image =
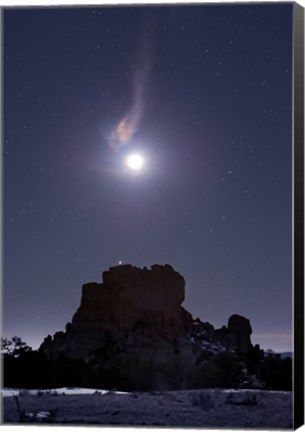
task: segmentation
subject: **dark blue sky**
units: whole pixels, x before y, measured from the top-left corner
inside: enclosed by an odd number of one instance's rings
[[[80,303],[81,285],[89,281],[101,281],[101,272],[121,261],[138,266],[169,263],[186,278],[186,299],[184,305],[193,315],[218,327],[226,324],[230,315],[236,313],[249,317],[253,330],[252,342],[277,350],[291,350],[292,269],[291,265],[292,231],[292,3],[254,4],[184,6],[5,9],[4,14],[4,147],[4,279],[3,300],[5,336],[19,335],[34,347],[38,346],[46,335],[63,329]],[[113,139],[113,133],[125,117],[134,122],[131,136],[121,143]],[[145,159],[143,168],[137,175],[126,167],[125,157],[134,151],[139,152]]]

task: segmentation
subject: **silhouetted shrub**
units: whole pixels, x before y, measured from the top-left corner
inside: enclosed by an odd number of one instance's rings
[[[292,359],[288,358],[282,359],[279,354],[269,354],[264,360],[260,368],[260,376],[262,380],[266,383],[267,388],[275,390],[292,390]]]
[[[221,387],[225,388],[232,387],[236,386],[241,372],[242,367],[241,364],[235,356],[229,352],[225,351],[219,353],[212,356],[201,366],[197,375],[197,388]]]
[[[74,387],[82,387],[82,378],[83,360],[76,360],[67,358],[62,354],[57,360],[51,363],[51,387],[67,387],[71,386]]]
[[[3,383],[5,387],[40,388],[48,388],[50,385],[50,366],[49,362],[44,354],[40,352],[31,350],[23,350],[16,356],[13,354],[3,356]]]

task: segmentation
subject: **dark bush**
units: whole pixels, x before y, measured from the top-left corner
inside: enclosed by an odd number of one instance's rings
[[[225,388],[232,387],[236,386],[241,372],[241,364],[235,357],[232,353],[226,351],[218,353],[212,356],[200,367],[199,371],[200,371],[197,377],[197,387],[201,387],[205,388],[212,387],[221,387]]]
[[[292,391],[292,359],[290,358],[281,359],[280,354],[270,354],[264,360],[260,368],[260,375],[261,379],[265,382],[268,389],[277,390],[281,390]]]
[[[3,383],[5,387],[37,388],[49,388],[51,383],[50,370],[50,364],[44,354],[37,351],[27,351],[29,352],[24,352],[17,357],[10,355],[5,355],[3,358]]]

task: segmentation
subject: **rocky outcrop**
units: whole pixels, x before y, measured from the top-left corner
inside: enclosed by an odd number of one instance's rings
[[[236,352],[246,354],[249,350],[251,346],[251,338],[252,330],[249,319],[239,315],[235,314],[229,318],[227,328],[225,326],[218,330],[216,330],[216,339],[229,349],[236,351]]]
[[[236,314],[229,319],[228,326],[215,331],[213,326],[198,319],[194,320],[191,314],[182,307],[185,296],[185,279],[169,265],[154,265],[149,269],[140,269],[127,264],[110,268],[102,274],[102,283],[91,282],[83,285],[81,303],[65,331],[46,338],[40,348],[54,363],[64,356],[69,359],[81,360],[85,366],[82,374],[82,385],[87,385],[147,389],[152,388],[163,389],[192,387],[198,385],[198,380],[211,358],[225,352],[231,357],[236,354],[246,354],[251,345],[250,336],[252,331],[249,320]]]
[[[64,339],[62,332],[56,333],[53,340],[49,338],[45,340],[41,348],[52,358],[56,358],[62,353],[69,357],[76,358],[85,358],[101,346],[105,331],[110,331],[118,340],[125,339],[127,344],[137,346],[140,340],[142,344],[147,340],[149,345],[151,340],[158,338],[171,340],[185,333],[185,328],[192,320],[192,316],[181,307],[185,294],[184,288],[185,284],[184,278],[169,265],[154,265],[149,269],[140,269],[127,264],[122,266],[112,267],[109,271],[103,272],[103,283],[94,282],[83,285],[81,302],[80,306],[72,319],[72,324],[68,325]]]
[[[155,323],[159,322],[165,326],[179,321],[180,307],[185,295],[184,289],[185,283],[184,278],[170,266],[153,265],[150,270],[137,268],[130,265],[122,265],[113,268],[103,273],[103,284],[89,283],[84,285],[80,307],[73,318],[72,324],[76,326],[92,325],[117,326],[123,328],[130,328],[141,320],[152,319]]]

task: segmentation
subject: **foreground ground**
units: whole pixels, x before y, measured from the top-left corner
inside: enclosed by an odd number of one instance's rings
[[[246,390],[191,390],[166,392],[132,393],[97,392],[71,388],[51,391],[38,391],[32,393],[27,391],[3,391],[2,423],[46,423],[69,424],[137,425],[220,428],[246,428],[279,429],[292,428],[292,392],[277,392]]]

